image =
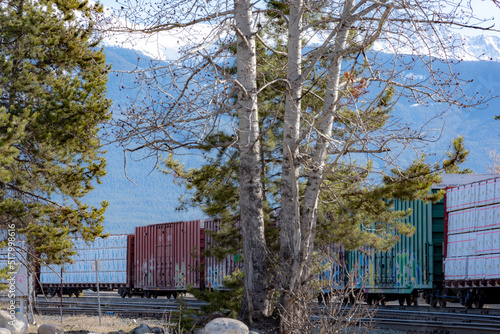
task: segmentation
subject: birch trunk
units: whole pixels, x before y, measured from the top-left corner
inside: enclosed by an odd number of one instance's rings
[[[332,126],[337,113],[337,104],[339,96],[339,91],[342,63],[342,53],[346,48],[347,40],[352,18],[351,10],[354,4],[354,0],[346,0],[343,11],[341,25],[335,38],[332,62],[328,70],[327,79],[327,84],[322,111],[323,119],[321,123],[317,125],[318,138],[314,149],[306,186],[304,196],[301,220],[301,232],[302,236],[301,243],[304,250],[302,259],[304,268],[301,273],[297,274],[296,281],[303,282],[309,278],[310,274],[310,268],[305,267],[312,262],[310,260],[313,250],[315,233],[317,218],[317,211],[320,187],[323,180],[324,168],[326,164],[327,154],[329,143],[332,133]]]
[[[288,47],[288,78],[291,90],[286,102],[284,129],[284,141],[282,175],[281,192],[282,197],[281,230],[280,240],[282,265],[280,274],[283,312],[282,326],[286,327],[286,323],[293,323],[294,317],[300,317],[300,312],[303,308],[299,300],[293,296],[301,294],[300,289],[308,289],[308,281],[311,274],[310,265],[314,244],[314,235],[317,217],[317,207],[328,145],[328,139],[331,135],[333,122],[336,111],[336,103],[338,99],[342,57],[340,52],[345,49],[349,30],[348,17],[353,4],[352,0],[347,0],[344,9],[342,26],[335,37],[334,55],[340,55],[335,57],[329,69],[326,94],[322,110],[323,122],[317,127],[318,137],[313,154],[311,170],[309,172],[307,184],[301,209],[299,205],[298,182],[300,166],[297,160],[299,155],[298,144],[300,127],[301,105],[300,100],[303,87],[303,79],[301,75],[301,56],[302,48],[301,41],[302,1],[298,0],[290,3],[290,15]]]
[[[300,270],[300,256],[301,246],[300,242],[301,236],[300,222],[299,189],[298,184],[300,165],[297,160],[299,152],[298,143],[300,132],[301,108],[301,97],[303,82],[301,75],[302,57],[302,40],[301,36],[303,0],[290,1],[290,16],[288,40],[287,79],[290,84],[289,91],[286,97],[283,136],[283,155],[281,189],[280,256],[281,265],[280,276],[280,288],[285,294],[282,303],[287,304],[287,296],[286,292],[294,290],[294,282],[293,278],[295,270]]]
[[[245,290],[243,310],[240,317],[252,324],[254,320],[259,320],[270,314],[270,302],[268,298],[269,288],[269,283],[267,267],[267,248],[265,244],[262,189],[261,185],[259,131],[256,74],[256,56],[255,37],[253,29],[252,4],[249,0],[235,1],[235,19],[238,38],[237,43],[237,79],[244,88],[239,91],[237,108],[239,121],[240,175],[240,203],[243,243],[245,282]]]

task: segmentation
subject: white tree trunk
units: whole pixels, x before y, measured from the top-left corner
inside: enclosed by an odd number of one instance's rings
[[[237,48],[237,78],[246,91],[240,90],[238,98],[237,108],[239,120],[240,177],[240,205],[242,229],[245,279],[245,304],[247,314],[242,315],[252,324],[253,319],[258,319],[269,314],[271,306],[268,299],[269,285],[267,266],[267,248],[265,243],[264,230],[263,204],[260,167],[259,121],[258,114],[256,72],[256,56],[255,37],[253,29],[252,8],[252,2],[245,0],[235,1],[235,20],[238,31]]]
[[[311,274],[310,265],[314,244],[314,238],[317,216],[318,197],[327,156],[328,140],[332,133],[332,126],[336,111],[336,104],[338,100],[342,58],[341,53],[346,47],[346,43],[349,30],[349,22],[350,10],[353,5],[353,0],[347,0],[344,8],[343,21],[335,37],[334,56],[327,75],[327,85],[322,112],[322,121],[315,129],[318,133],[316,145],[314,149],[301,210],[299,206],[298,181],[300,168],[298,147],[301,106],[300,102],[303,86],[303,80],[301,73],[301,15],[302,1],[298,0],[290,3],[290,15],[288,49],[288,79],[291,86],[285,110],[283,159],[281,193],[282,197],[281,228],[281,270],[280,274],[281,288],[287,293],[282,300],[283,306],[288,317],[297,317],[291,296],[295,291],[306,284]]]
[[[283,156],[281,186],[281,207],[280,256],[281,266],[280,275],[281,289],[287,291],[293,291],[294,285],[292,278],[294,270],[298,269],[299,254],[301,249],[300,208],[298,195],[299,191],[298,183],[300,168],[300,164],[297,160],[299,152],[298,142],[300,133],[301,103],[303,80],[301,76],[302,56],[302,18],[303,0],[290,1],[290,16],[288,42],[288,64],[287,79],[290,84],[289,93],[286,97],[283,134]]]
[[[311,169],[309,172],[304,196],[300,228],[301,228],[303,252],[301,258],[303,269],[297,276],[298,283],[309,279],[310,271],[308,267],[314,246],[314,241],[317,218],[317,211],[320,187],[323,179],[324,168],[326,163],[327,151],[332,133],[332,127],[337,111],[337,104],[339,96],[339,90],[341,74],[342,58],[342,52],[346,47],[348,35],[351,23],[351,10],[354,4],[354,0],[346,0],[343,12],[341,26],[335,38],[333,54],[333,58],[328,71],[327,78],[327,84],[322,111],[323,118],[321,123],[317,125],[318,138],[313,153],[311,164]]]

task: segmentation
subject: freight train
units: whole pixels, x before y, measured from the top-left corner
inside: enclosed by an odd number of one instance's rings
[[[442,183],[434,186],[433,190],[446,189],[444,199],[437,203],[398,200],[394,201],[394,210],[412,209],[412,214],[405,220],[417,229],[412,237],[401,236],[394,248],[386,252],[378,252],[365,248],[361,250],[345,252],[339,257],[344,259],[341,265],[335,263],[336,276],[346,281],[349,276],[352,288],[362,293],[368,304],[377,303],[384,304],[388,301],[397,301],[401,304],[417,305],[417,297],[422,296],[429,305],[445,307],[448,302],[458,302],[467,307],[482,308],[485,303],[500,304],[500,177],[496,175],[444,175]]]
[[[338,261],[321,274],[321,279],[331,282],[327,291],[346,288],[347,284],[355,290],[362,292],[367,303],[383,303],[396,300],[401,304],[416,305],[418,296],[422,296],[430,306],[445,307],[447,302],[459,302],[465,306],[481,308],[486,303],[500,303],[500,177],[496,175],[444,175],[442,183],[434,186],[433,191],[445,188],[446,194],[442,201],[435,203],[395,200],[394,210],[412,209],[412,214],[405,220],[416,227],[416,233],[410,237],[402,236],[394,248],[386,252],[377,252],[366,248],[356,251],[346,251],[341,247],[332,248]],[[215,231],[219,228],[216,220],[193,220],[136,227],[134,234],[97,238],[91,245],[77,239],[75,245],[77,252],[72,265],[41,267],[37,274],[38,290],[52,296],[62,293],[78,295],[85,289],[96,289],[97,277],[101,290],[117,290],[122,297],[140,296],[144,297],[173,296],[186,291],[187,287],[223,289],[222,279],[237,268],[241,268],[240,256],[236,254],[221,261],[203,255],[204,250],[213,242],[208,231]]]
[[[74,263],[61,266],[54,265],[41,267],[38,274],[37,293],[52,296],[64,294],[79,296],[84,289],[96,290],[98,281],[100,290],[117,290],[122,297],[136,296],[154,298],[160,296],[175,297],[180,293],[186,292],[188,287],[200,289],[224,289],[223,278],[241,266],[240,256],[229,256],[223,260],[204,256],[204,249],[214,243],[208,231],[216,231],[219,227],[218,220],[194,220],[190,221],[172,222],[136,227],[135,233],[128,235],[114,235],[107,238],[96,238],[94,242],[89,244],[80,239],[74,240],[77,253],[73,258]]]

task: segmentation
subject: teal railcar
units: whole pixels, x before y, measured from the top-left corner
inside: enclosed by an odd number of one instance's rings
[[[383,304],[387,301],[398,300],[400,304],[416,304],[418,293],[422,292],[427,302],[435,307],[438,301],[437,297],[441,291],[443,284],[443,269],[442,265],[444,232],[444,205],[442,200],[437,203],[425,203],[419,200],[412,201],[396,200],[393,208],[398,211],[411,209],[412,213],[406,218],[405,222],[415,226],[415,232],[411,237],[401,236],[398,242],[390,251],[378,252],[368,249],[363,249],[348,253],[348,264],[351,279],[355,280],[357,288],[363,289],[367,303],[378,302]]]

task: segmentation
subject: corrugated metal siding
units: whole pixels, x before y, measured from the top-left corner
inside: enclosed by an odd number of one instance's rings
[[[77,254],[72,258],[74,263],[64,265],[62,278],[64,284],[96,284],[95,263],[96,258],[99,262],[99,282],[105,284],[125,284],[127,280],[127,235],[114,235],[106,238],[97,238],[91,243],[87,243],[81,238],[74,238],[74,244]],[[40,271],[40,282],[43,284],[59,284],[61,281],[61,265],[51,265],[49,266],[41,266]]]
[[[189,286],[196,288],[203,287],[203,277],[200,273],[203,247],[201,221],[195,220],[136,227],[135,234],[135,288],[141,288],[147,290],[184,290]]]
[[[316,275],[319,280],[319,284],[325,294],[333,290],[342,289],[344,288],[347,281],[347,271],[346,252],[344,246],[339,244],[333,244],[318,250],[318,264],[319,268],[314,268]]]
[[[214,257],[205,257],[205,283],[207,288],[218,289],[224,289],[223,279],[237,269],[242,269],[241,255],[237,254],[230,254],[224,259],[220,260]],[[219,220],[204,220],[204,226],[205,230],[216,232],[220,230]],[[214,242],[213,237],[208,234],[205,234],[207,248],[214,246]]]
[[[134,234],[130,234],[129,236],[128,234],[127,247],[127,286],[130,290],[134,287],[135,269],[135,264],[134,260],[135,256],[135,248],[134,250],[135,242],[135,236]]]
[[[394,210],[403,210],[412,209],[412,213],[404,222],[409,223],[417,229],[412,237],[400,236],[400,239],[390,251],[384,252],[377,252],[366,250],[353,252],[349,256],[351,271],[356,272],[358,286],[363,282],[367,293],[411,293],[414,289],[433,288],[433,279],[439,278],[440,256],[443,232],[442,227],[443,207],[442,203],[435,204],[413,201],[395,200]]]
[[[486,281],[500,279],[500,177],[490,179],[461,186],[447,190],[446,205],[446,214],[445,219],[446,223],[445,256],[444,263],[446,284],[450,286],[461,281]]]

